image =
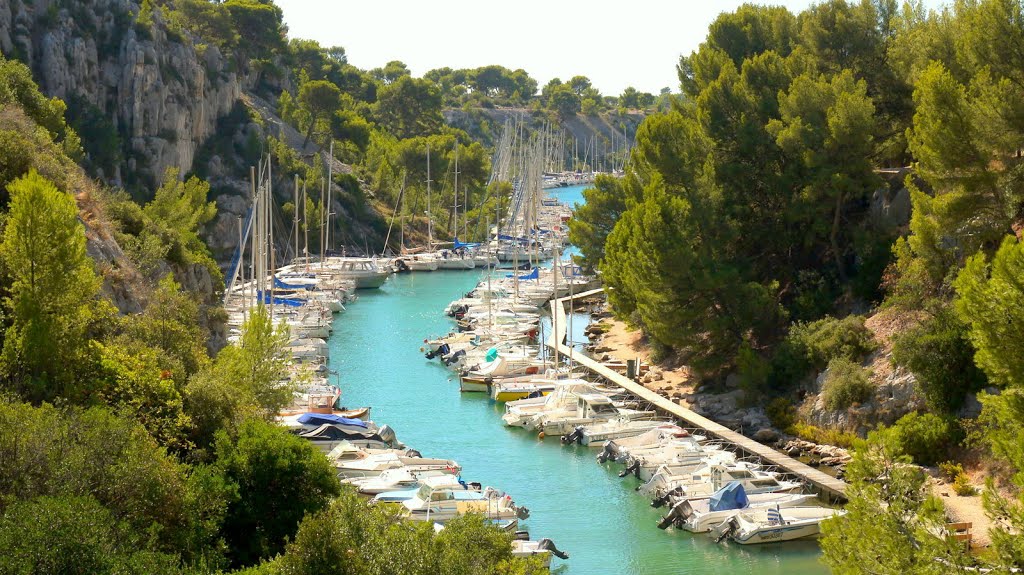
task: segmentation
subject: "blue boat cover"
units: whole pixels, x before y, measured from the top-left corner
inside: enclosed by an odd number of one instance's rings
[[[464,243],[459,241],[457,237],[454,240],[454,249],[469,248],[474,248],[479,246],[479,243]]]
[[[736,481],[732,481],[715,493],[710,497],[709,506],[710,511],[719,511],[746,508],[749,502],[742,484]]]
[[[518,279],[523,280],[534,280],[539,278],[539,268],[534,267],[530,274],[518,276]],[[515,274],[506,274],[506,278],[512,278]]]
[[[347,418],[332,414],[305,413],[298,417],[297,421],[302,424],[320,425],[327,424],[340,424],[367,428],[366,422],[358,419]]]

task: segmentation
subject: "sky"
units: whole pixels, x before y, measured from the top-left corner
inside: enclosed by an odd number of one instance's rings
[[[664,86],[679,91],[675,68],[680,55],[692,52],[704,40],[709,25],[722,11],[731,11],[744,2],[728,0],[519,0],[500,2],[481,0],[444,0],[431,2],[420,0],[275,0],[282,9],[290,37],[316,40],[323,46],[344,46],[350,63],[364,69],[379,67],[392,60],[404,61],[416,77],[439,67],[473,68],[496,63],[511,69],[523,68],[543,86],[552,78],[568,79],[583,74],[605,95],[619,95],[627,85],[656,95]],[[783,5],[796,13],[812,4],[811,0],[760,1],[759,3]],[[925,0],[926,6],[940,6],[942,0]]]

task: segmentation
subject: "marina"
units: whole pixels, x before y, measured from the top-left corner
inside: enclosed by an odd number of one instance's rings
[[[821,520],[835,511],[813,506],[813,496],[799,493],[810,485],[838,500],[843,488],[773,456],[784,456],[663,399],[580,351],[589,314],[564,312],[566,304],[602,293],[571,261],[563,224],[570,204],[581,201],[581,186],[549,190],[545,199],[523,198],[517,221],[510,215],[501,233],[488,244],[465,244],[457,259],[479,260],[482,266],[409,266],[409,254],[388,258],[326,257],[273,269],[259,241],[251,243],[255,258],[247,281],[242,271],[227,298],[235,335],[258,297],[289,330],[289,372],[295,398],[280,420],[326,453],[342,479],[379,503],[394,503],[409,518],[440,523],[462,514],[478,512],[517,533],[516,554],[541,553],[558,573],[603,573],[609,561],[628,573],[677,573],[679,564],[699,568],[705,559],[736,566],[736,572],[784,573],[797,564],[801,572],[823,572],[813,540],[745,549],[747,543],[770,541],[781,529],[769,529],[785,515],[764,519],[763,508],[785,508],[801,528],[784,530],[798,538],[813,537]],[[706,501],[728,486],[754,499],[743,514],[707,508]],[[627,445],[632,437],[660,437],[624,459],[606,458],[610,444]],[[520,243],[514,239],[529,229],[555,229],[554,235]],[[630,543],[615,534],[619,528],[650,534]],[[765,471],[748,456],[758,456],[785,472]],[[257,224],[253,232],[260,239],[273,233]],[[763,568],[762,561],[778,566],[778,572]],[[730,546],[719,541],[741,537]],[[441,250],[430,261],[445,258]]]

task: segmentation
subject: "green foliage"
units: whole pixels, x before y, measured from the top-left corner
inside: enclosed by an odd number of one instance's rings
[[[797,414],[795,406],[788,400],[782,397],[776,397],[769,402],[765,407],[765,412],[774,427],[781,430],[789,430],[797,421]]]
[[[234,437],[221,430],[216,439],[216,466],[228,480],[237,485],[241,496],[228,506],[223,532],[230,547],[232,563],[239,566],[252,565],[284,551],[286,539],[294,536],[303,517],[326,508],[331,497],[340,494],[340,484],[331,465],[323,455],[307,441],[290,434],[278,426],[250,418],[242,424]]]
[[[8,508],[0,521],[0,572],[14,574],[66,575],[147,574],[179,574],[177,556],[144,550],[144,534],[134,532],[91,497],[61,496],[54,497],[42,496],[29,500],[15,503]]]
[[[443,122],[441,114],[441,95],[436,86],[427,80],[417,79],[404,75],[380,89],[377,95],[378,99],[374,107],[374,116],[379,124],[390,133],[399,138],[422,136],[438,132]]]
[[[955,285],[958,296],[955,305],[960,320],[969,326],[968,335],[976,350],[975,361],[993,383],[1003,386],[1024,387],[1024,354],[1019,346],[1024,342],[1024,289],[1020,282],[1024,269],[1024,247],[1012,237],[1007,237],[989,264],[984,254],[978,254],[971,257],[956,279]]]
[[[978,495],[978,489],[970,482],[970,478],[962,472],[956,476],[953,482],[953,489],[956,494],[962,497],[968,497]]]
[[[59,497],[91,497],[104,506],[118,522],[145,539],[145,549],[179,554],[188,561],[203,559],[216,562],[219,555],[217,527],[220,523],[216,502],[223,500],[225,493],[210,482],[192,480],[186,467],[170,458],[138,422],[117,417],[105,409],[57,408],[48,405],[38,408],[24,404],[0,402],[0,455],[5,463],[0,469],[0,512],[9,512],[14,503],[44,496]]]
[[[318,121],[332,117],[341,107],[341,91],[337,86],[327,80],[313,80],[301,84],[297,101],[301,111],[306,115],[308,123],[304,145],[308,142]]]
[[[289,336],[286,324],[274,326],[268,310],[262,304],[250,311],[248,317],[242,327],[242,332],[238,342],[223,349],[206,372],[201,374],[201,378],[210,378],[220,383],[229,385],[241,397],[243,402],[259,407],[266,418],[271,418],[292,400],[292,390],[286,383],[288,354],[285,349]]]
[[[943,414],[954,414],[962,405],[967,394],[978,391],[984,387],[987,381],[985,374],[974,365],[975,350],[967,335],[967,326],[959,319],[951,308],[942,308],[933,316],[914,329],[898,334],[893,341],[893,360],[898,364],[906,367],[914,373],[930,410]]]
[[[87,336],[95,320],[102,316],[107,307],[96,303],[100,282],[87,255],[84,228],[78,220],[78,209],[73,199],[34,171],[7,186],[11,196],[10,211],[0,247],[0,259],[12,280],[5,304],[12,321],[5,335],[0,365],[9,382],[25,397],[35,401],[50,400],[57,396],[74,397],[88,392],[80,386],[89,384],[81,378],[80,367],[91,354]]]
[[[823,522],[821,544],[825,562],[836,575],[862,575],[873,574],[894,575],[907,574],[938,575],[953,572],[963,572],[961,568],[972,563],[961,542],[944,536],[946,521],[942,503],[929,491],[926,474],[918,467],[911,465],[887,432],[871,432],[866,441],[859,439],[846,475],[848,484],[846,514]]]
[[[286,46],[285,36],[286,28],[283,22],[283,11],[272,2],[260,0],[225,0],[222,5],[230,15],[234,30],[239,38],[245,40],[239,42],[239,50],[247,57],[254,60],[267,60],[284,51]]]
[[[422,575],[441,573],[456,575],[493,575],[511,573],[544,573],[537,565],[511,557],[511,536],[475,515],[462,516],[446,523],[444,530],[435,534],[431,524],[400,519],[394,507],[389,505],[369,505],[350,488],[345,488],[326,510],[305,518],[283,556],[270,567],[270,571],[279,575],[320,574],[336,573],[344,575],[383,575],[391,573]]]
[[[843,359],[858,362],[878,346],[872,334],[865,326],[863,316],[848,316],[842,319],[837,319],[827,316],[819,320],[805,323],[799,322],[792,324],[786,337],[778,346],[772,358],[772,372],[769,377],[773,387],[780,389],[784,389],[803,380],[813,371],[823,370],[833,359]]]
[[[962,430],[954,419],[929,413],[920,414],[913,412],[904,416],[891,427],[878,432],[887,434],[894,448],[902,454],[909,456],[916,463],[923,465],[933,465],[945,459],[951,449],[961,441],[963,436]]]
[[[858,438],[856,434],[831,428],[822,428],[797,421],[784,431],[786,432],[814,443],[837,446],[845,448],[849,448],[853,447]]]
[[[580,250],[585,265],[591,269],[596,269],[604,258],[605,246],[608,236],[626,208],[626,193],[621,179],[602,174],[597,176],[593,186],[583,191],[585,203],[578,207],[569,223],[569,241]]]
[[[875,387],[869,382],[869,374],[858,364],[843,357],[836,357],[829,362],[821,393],[825,406],[830,410],[843,410],[853,405],[862,403],[870,399]]]

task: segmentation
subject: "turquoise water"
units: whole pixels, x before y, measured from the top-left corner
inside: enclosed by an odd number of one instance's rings
[[[571,555],[568,561],[553,560],[554,573],[565,575],[629,574],[741,574],[776,575],[828,573],[818,561],[819,549],[814,542],[745,547],[714,544],[707,536],[656,529],[661,510],[652,509],[647,500],[633,492],[637,480],[617,478],[620,465],[595,463],[596,451],[579,446],[563,447],[556,438],[539,441],[534,434],[504,427],[499,418],[504,409],[481,394],[460,394],[455,375],[435,361],[426,361],[419,350],[425,337],[447,334],[452,325],[442,312],[448,303],[473,287],[481,276],[481,271],[449,271],[395,276],[379,290],[364,290],[337,321],[330,342],[332,368],[340,374],[344,403],[349,407],[371,405],[373,420],[394,426],[400,440],[430,457],[446,457],[461,462],[464,478],[507,491],[516,501],[532,510],[530,518],[520,524],[535,538],[548,537]],[[581,335],[584,321],[574,322],[573,331]],[[569,187],[556,196],[575,192]]]

